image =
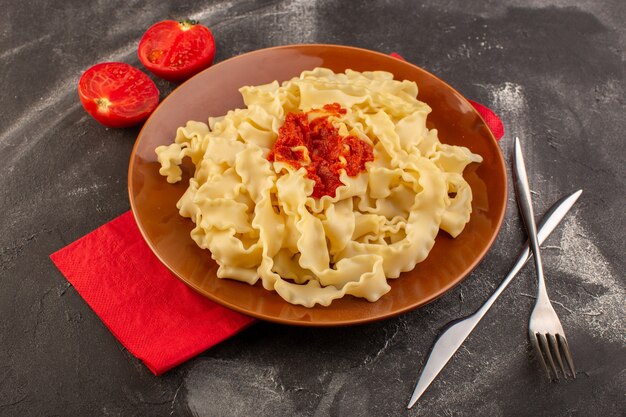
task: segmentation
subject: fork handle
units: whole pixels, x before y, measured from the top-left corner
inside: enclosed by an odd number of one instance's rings
[[[545,294],[546,290],[541,257],[537,232],[532,205],[532,201],[528,179],[522,151],[519,138],[515,137],[514,162],[515,186],[518,198],[517,199],[522,219],[526,229],[529,241],[530,247],[534,256],[535,263],[538,280],[538,300],[541,294]]]

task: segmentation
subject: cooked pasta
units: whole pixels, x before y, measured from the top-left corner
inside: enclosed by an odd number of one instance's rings
[[[390,290],[387,280],[410,270],[426,258],[440,229],[455,237],[462,232],[471,215],[472,190],[461,174],[468,164],[483,160],[466,148],[441,144],[436,130],[425,127],[430,107],[417,99],[418,88],[414,82],[394,80],[392,74],[382,71],[333,73],[330,69],[316,68],[286,82],[240,88],[246,108],[229,111],[225,116],[209,118],[208,124],[192,121],[179,128],[173,144],[156,148],[161,173],[171,184],[182,180],[181,161],[188,156],[197,168],[186,191],[177,204],[180,214],[196,223],[190,237],[202,248],[208,249],[219,266],[216,276],[255,284],[260,279],[265,289],[275,291],[288,302],[309,307],[319,304],[325,306],[347,294],[374,302]],[[273,149],[290,114],[306,114],[309,120],[325,116],[340,136],[365,143],[372,151],[373,158],[365,159],[363,171],[351,176],[345,171],[346,157],[339,155],[338,186],[331,193],[313,196],[318,184],[311,175],[312,152],[304,146],[293,146],[287,150],[301,158],[300,166],[275,156]],[[350,152],[351,146],[344,145],[338,152]]]

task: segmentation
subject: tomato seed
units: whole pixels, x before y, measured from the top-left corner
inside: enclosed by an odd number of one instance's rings
[[[164,51],[162,50],[153,50],[148,54],[148,58],[150,62],[155,63],[161,58],[164,53]]]

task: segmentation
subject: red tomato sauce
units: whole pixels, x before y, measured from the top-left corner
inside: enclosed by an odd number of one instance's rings
[[[288,113],[284,124],[279,130],[279,135],[268,157],[271,162],[276,161],[285,162],[297,169],[303,166],[307,171],[307,177],[316,182],[311,196],[318,199],[325,195],[335,197],[337,188],[343,184],[340,180],[340,171],[345,170],[348,176],[354,177],[365,170],[365,163],[374,160],[373,150],[371,145],[352,135],[342,137],[337,129],[327,118],[332,115],[337,116],[345,114],[346,110],[337,103],[324,105],[323,110],[313,110],[309,112]],[[309,121],[309,113],[323,114]],[[300,149],[293,150],[294,147],[305,147],[308,151],[309,161],[304,150]],[[345,159],[345,164],[340,158]]]

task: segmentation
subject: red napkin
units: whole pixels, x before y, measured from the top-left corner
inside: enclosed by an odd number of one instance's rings
[[[132,212],[129,211],[55,253],[50,256],[53,262],[119,341],[135,356],[142,360],[154,374],[158,375],[182,363],[243,329],[255,320],[223,307],[198,294],[174,276],[157,258],[145,242],[135,222]]]
[[[179,280],[162,264],[145,243],[130,211],[49,256],[57,267],[120,342],[135,356],[143,361],[155,375],[159,375],[191,358],[240,331],[252,323],[253,319],[218,305],[192,290]],[[503,134],[502,122],[491,110],[475,102],[471,102],[492,130],[498,140]],[[394,53],[395,58],[403,59]]]

